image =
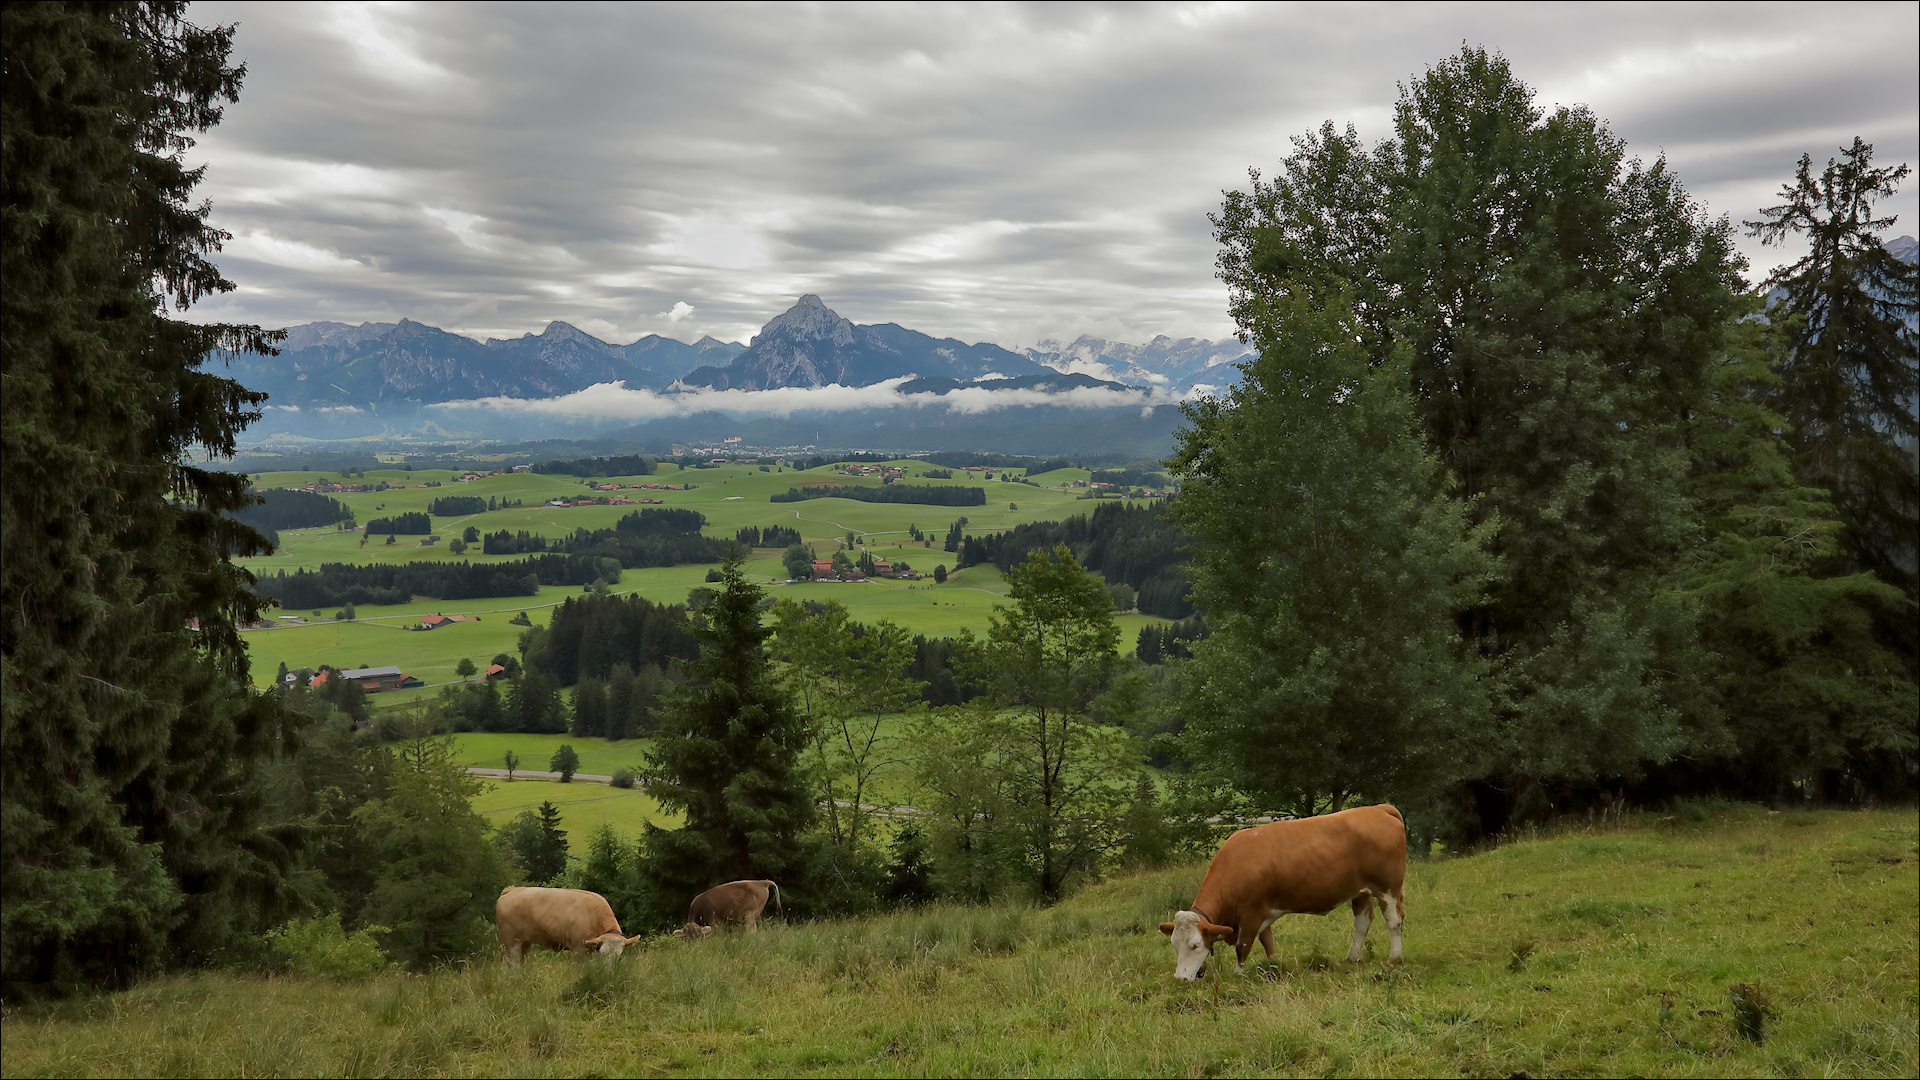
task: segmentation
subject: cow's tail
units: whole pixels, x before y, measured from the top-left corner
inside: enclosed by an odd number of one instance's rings
[[[778,883],[768,879],[767,883],[772,890],[776,908],[776,912],[784,921],[784,911],[781,903],[780,892]]]

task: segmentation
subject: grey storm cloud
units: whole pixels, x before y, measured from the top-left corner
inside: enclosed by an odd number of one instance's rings
[[[240,101],[197,146],[216,223],[233,234],[220,263],[241,288],[196,310],[201,317],[271,323],[413,319],[476,336],[517,336],[558,318],[621,344],[648,333],[741,340],[808,291],[858,323],[895,322],[932,334],[1018,346],[1044,338],[1230,335],[1206,213],[1254,167],[1272,169],[1293,136],[1331,119],[1375,140],[1386,135],[1398,85],[1470,41],[1503,52],[1545,105],[1587,103],[1643,158],[1664,155],[1710,212],[1744,218],[1768,204],[1803,152],[1821,162],[1858,134],[1887,162],[1920,160],[1920,8],[1913,5],[995,5],[917,6],[201,3],[191,18],[239,25],[236,53],[250,68]],[[1889,207],[1914,232],[1915,185]],[[1745,241],[1757,268],[1782,258]]]

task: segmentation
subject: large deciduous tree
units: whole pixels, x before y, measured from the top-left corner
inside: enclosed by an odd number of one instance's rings
[[[265,538],[228,515],[252,502],[246,476],[194,466],[195,453],[228,457],[264,397],[203,367],[220,350],[268,352],[275,335],[252,326],[186,322],[173,314],[231,285],[207,258],[225,238],[191,197],[203,171],[184,164],[194,133],[212,126],[239,90],[244,68],[228,63],[234,29],[191,26],[180,3],[10,3],[0,10],[0,252],[0,353],[5,357],[0,432],[8,476],[0,491],[5,606],[0,636],[0,993],[114,981],[166,962],[232,955],[285,915],[293,900],[288,869],[300,830],[270,827],[255,767],[282,746],[290,713],[252,691],[238,626],[259,616],[250,577],[226,557],[266,551]]]
[[[1055,900],[1075,881],[1098,871],[1103,859],[1123,841],[1144,750],[1122,727],[1101,721],[1120,663],[1112,605],[1105,583],[1081,567],[1063,544],[1049,551],[1036,551],[1007,575],[1011,603],[990,615],[990,632],[968,661],[984,692],[970,703],[930,717],[915,734],[918,779],[929,800],[945,891],[978,897],[1013,886]]]
[[[1480,807],[1490,827],[1518,805],[1539,808],[1558,790],[1631,774],[1696,742],[1712,718],[1688,715],[1670,703],[1672,682],[1698,667],[1689,607],[1660,584],[1698,525],[1682,486],[1687,466],[1682,428],[1735,310],[1741,281],[1727,221],[1707,219],[1663,164],[1628,160],[1622,142],[1585,108],[1540,109],[1503,58],[1471,46],[1406,85],[1396,108],[1393,137],[1372,148],[1329,125],[1297,140],[1279,175],[1229,195],[1214,220],[1234,315],[1246,333],[1292,281],[1344,280],[1359,323],[1352,333],[1379,366],[1404,354],[1414,406],[1430,449],[1453,475],[1476,520],[1501,523],[1491,546],[1503,565],[1484,603],[1463,614],[1464,635],[1491,661],[1500,686]]]
[[[878,811],[868,804],[876,778],[885,768],[898,763],[896,737],[888,733],[887,725],[919,710],[925,684],[907,673],[917,654],[913,638],[906,630],[884,618],[871,626],[854,624],[844,606],[831,601],[817,609],[785,599],[774,607],[776,656],[787,664],[787,680],[810,727],[809,764],[829,840],[838,847],[857,849],[871,840],[870,820]]]

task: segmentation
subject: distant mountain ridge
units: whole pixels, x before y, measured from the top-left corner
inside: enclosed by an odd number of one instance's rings
[[[1197,386],[1223,386],[1237,380],[1240,372],[1231,365],[1254,354],[1251,348],[1239,342],[1157,336],[1145,345],[1133,345],[1083,335],[1068,345],[1048,340],[1022,351],[1037,362],[1061,372],[1085,374],[1094,378],[1150,386],[1183,394]]]
[[[863,387],[894,379],[910,379],[901,392],[940,394],[975,384],[1001,389],[1051,392],[1130,386],[1177,393],[1232,382],[1239,374],[1230,364],[1250,352],[1240,343],[1161,336],[1142,346],[1083,336],[1066,346],[1050,340],[1023,351],[932,336],[893,324],[857,325],[828,308],[818,295],[808,294],[766,324],[747,346],[706,337],[690,344],[652,334],[626,345],[611,344],[562,321],[550,322],[540,333],[481,341],[406,318],[394,323],[317,322],[290,327],[278,357],[228,356],[234,376],[250,388],[267,391],[271,410],[331,415],[357,411],[397,418],[424,406],[487,398],[547,400],[608,383],[665,393],[702,389],[761,390],[832,385]]]
[[[1014,377],[1046,374],[1045,367],[1028,358],[988,342],[970,345],[953,338],[938,339],[894,324],[856,325],[827,307],[818,295],[806,294],[791,308],[768,323],[744,350],[733,356],[727,365],[702,367],[683,376],[679,385],[689,388],[753,390],[831,385],[864,386],[905,376],[970,380],[992,375]]]
[[[596,384],[619,381],[636,388],[663,389],[689,368],[727,359],[744,347],[704,337],[691,345],[652,334],[626,346],[611,345],[564,322],[551,322],[541,333],[482,342],[405,318],[394,324],[319,322],[290,327],[278,357],[232,356],[233,374],[249,387],[270,393],[269,405],[300,408],[375,408],[490,397],[547,398],[574,392]]]

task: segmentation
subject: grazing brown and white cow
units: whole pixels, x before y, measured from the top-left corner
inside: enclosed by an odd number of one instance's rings
[[[693,938],[703,937],[723,926],[742,926],[749,932],[757,931],[757,921],[771,894],[778,913],[785,916],[780,904],[778,884],[770,880],[747,880],[722,884],[703,892],[691,902],[686,925],[675,935]]]
[[[510,886],[504,889],[496,905],[496,926],[509,966],[520,966],[530,946],[542,946],[556,951],[567,950],[577,956],[594,950],[609,960],[619,957],[626,946],[641,939],[624,935],[607,901],[599,894],[584,890]]]
[[[1395,806],[1380,804],[1309,818],[1277,822],[1233,833],[1218,850],[1190,909],[1177,912],[1173,922],[1159,924],[1176,949],[1176,978],[1191,981],[1200,975],[1216,942],[1229,939],[1236,947],[1237,970],[1242,972],[1256,938],[1273,958],[1272,924],[1279,916],[1291,913],[1326,914],[1349,902],[1354,915],[1354,937],[1347,961],[1360,961],[1374,901],[1380,903],[1390,933],[1390,963],[1401,960],[1406,848],[1404,820]]]

